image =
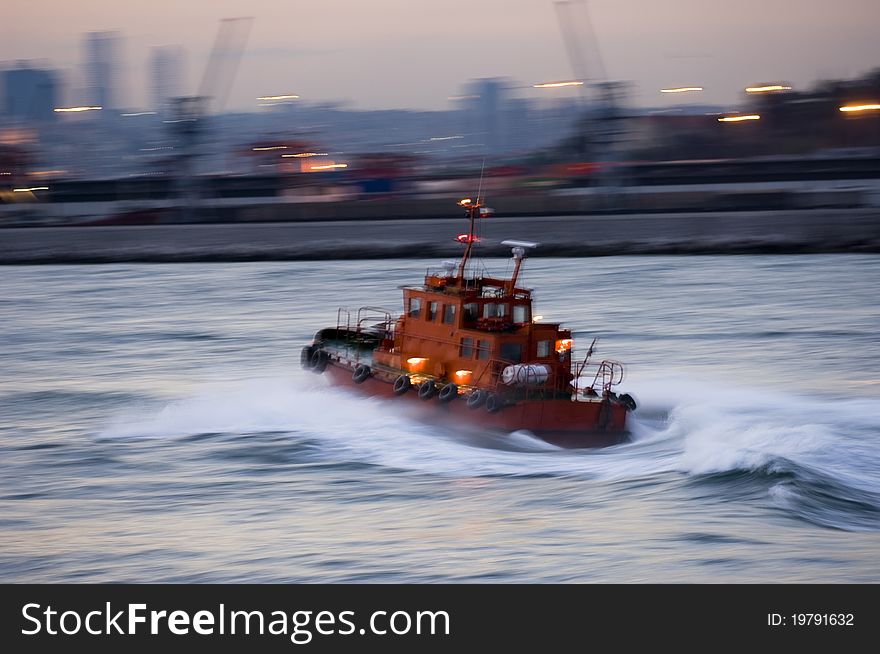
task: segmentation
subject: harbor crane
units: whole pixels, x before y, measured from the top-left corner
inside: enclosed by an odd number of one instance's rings
[[[614,208],[616,195],[622,185],[620,167],[614,164],[624,133],[624,116],[621,108],[625,88],[623,82],[609,81],[587,4],[584,0],[556,0],[554,7],[570,65],[576,78],[585,83],[580,87],[582,101],[587,107],[582,116],[578,119],[575,133],[568,143],[568,150],[580,157],[589,156],[600,165],[596,178],[598,183],[604,190],[603,196],[608,208]],[[586,43],[579,38],[579,34],[586,34]]]
[[[250,32],[253,17],[239,17],[222,19],[196,95],[173,98],[169,121],[176,137],[178,151],[176,173],[181,212],[186,216],[194,217],[198,214],[199,191],[196,167],[197,160],[200,155],[208,116],[222,111],[228,96]]]

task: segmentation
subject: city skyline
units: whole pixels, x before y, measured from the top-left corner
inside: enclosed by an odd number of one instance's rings
[[[529,84],[574,77],[551,0],[485,0],[473,6],[461,0],[437,3],[376,0],[370,4],[345,1],[283,6],[263,0],[226,0],[182,6],[158,0],[148,6],[126,7],[103,0],[84,0],[61,6],[38,0],[9,10],[0,32],[0,61],[37,60],[47,67],[79,75],[84,66],[82,44],[85,33],[114,31],[120,34],[118,106],[137,108],[151,107],[150,54],[155,46],[182,45],[188,64],[180,88],[184,94],[195,93],[221,18],[244,15],[256,18],[225,110],[256,110],[258,96],[292,92],[311,102],[343,101],[358,109],[386,108],[445,109],[466,79],[511,77],[527,87],[521,93],[537,97],[578,92],[570,89],[532,90]],[[816,0],[741,1],[734,5],[709,6],[697,0],[671,0],[660,6],[652,2],[591,0],[589,9],[598,49],[609,78],[633,82],[631,103],[642,106],[670,106],[683,100],[730,106],[741,101],[746,85],[783,81],[800,90],[818,79],[855,77],[880,65],[880,44],[874,34],[877,10],[872,0],[842,0],[834,5]],[[703,92],[675,97],[659,94],[660,87],[700,85]],[[575,31],[587,50],[596,48],[582,26]],[[600,66],[589,60],[587,76],[599,77]],[[70,88],[83,88],[86,80],[67,80]]]

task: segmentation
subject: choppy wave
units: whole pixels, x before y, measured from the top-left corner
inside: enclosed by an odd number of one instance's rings
[[[561,450],[525,432],[479,438],[419,423],[396,411],[387,400],[371,399],[299,379],[262,379],[234,385],[218,385],[166,405],[157,412],[134,411],[121,414],[97,436],[101,439],[196,439],[200,436],[239,434],[251,435],[240,447],[255,447],[254,435],[272,434],[274,444],[295,460],[325,464],[359,464],[423,474],[462,477],[560,476],[604,480],[633,480],[673,474],[708,487],[729,484],[732,477],[782,512],[831,528],[866,530],[880,529],[880,455],[876,446],[880,433],[880,400],[794,396],[760,390],[693,384],[646,383],[639,388],[640,408],[633,417],[633,442],[596,450]],[[307,443],[310,447],[290,450],[290,443]],[[272,465],[272,455],[263,458],[265,465]]]

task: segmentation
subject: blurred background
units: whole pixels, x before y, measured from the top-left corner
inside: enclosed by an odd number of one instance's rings
[[[161,0],[146,7],[117,7],[102,0],[86,0],[61,8],[45,1],[6,10],[0,53],[0,225],[139,224],[183,222],[258,222],[335,218],[448,217],[451,200],[482,190],[500,214],[527,215],[876,208],[880,202],[880,45],[871,30],[878,16],[872,1],[740,3],[709,6],[690,0],[663,3],[551,0],[444,4],[385,0],[366,8],[350,1],[277,7],[265,2],[196,4],[185,9]]]
[[[880,303],[880,47],[877,0],[590,0],[385,0],[130,2],[33,0],[0,8],[0,265],[0,271],[0,580],[7,582],[310,582],[880,582]],[[479,224],[480,254],[498,274],[509,264],[508,238],[540,242],[520,279],[535,288],[541,314],[570,326],[575,341],[628,364],[626,390],[638,398],[630,443],[599,450],[558,450],[523,432],[480,438],[413,421],[384,402],[331,389],[298,365],[301,350],[344,304],[400,307],[400,287],[422,278],[426,263],[461,254],[459,199],[483,197],[496,214]]]

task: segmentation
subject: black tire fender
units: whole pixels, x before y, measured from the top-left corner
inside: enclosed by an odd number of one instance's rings
[[[432,380],[425,380],[419,387],[418,395],[420,399],[425,400],[429,400],[434,397],[437,393],[437,388],[436,383]]]
[[[352,377],[353,381],[358,384],[362,383],[370,377],[372,373],[370,367],[364,364],[360,364],[355,367]]]
[[[467,400],[467,404],[468,408],[473,409],[478,409],[485,403],[487,392],[479,389],[474,391],[469,394]]]
[[[412,386],[411,379],[406,375],[400,375],[395,381],[393,388],[394,395],[402,395],[409,391]]]
[[[496,394],[490,393],[487,397],[485,403],[486,408],[489,413],[496,413],[502,409],[505,405],[504,401]]]
[[[626,393],[619,396],[618,400],[623,404],[631,411],[635,411],[637,407],[637,404],[634,398],[630,394]]]
[[[311,359],[311,370],[316,373],[319,374],[324,372],[329,362],[329,355],[325,350],[318,349],[313,352]]]
[[[313,354],[315,350],[314,346],[310,345],[302,348],[300,361],[301,367],[305,370],[310,370],[312,366],[311,365],[311,361]]]
[[[454,383],[449,383],[442,388],[439,393],[439,398],[440,402],[447,403],[457,398],[458,394],[458,386]]]

